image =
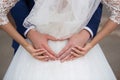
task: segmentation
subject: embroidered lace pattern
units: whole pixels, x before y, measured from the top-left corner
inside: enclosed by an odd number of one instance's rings
[[[120,24],[120,0],[103,0],[103,2],[106,6],[107,4],[107,6],[110,10],[111,14],[110,19],[115,22],[119,24]]]
[[[7,14],[9,11],[15,4],[18,0],[0,0],[0,25],[4,25],[8,23],[9,21],[7,17]]]
[[[0,25],[4,25],[8,23],[9,21],[7,17],[7,14],[9,11],[15,4],[18,0],[1,0],[0,3]],[[111,13],[110,19],[115,22],[119,24],[120,24],[120,0],[103,0],[103,2],[106,6],[107,5],[108,8],[110,9]]]

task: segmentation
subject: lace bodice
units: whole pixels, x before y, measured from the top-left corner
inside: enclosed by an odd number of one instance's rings
[[[120,24],[120,0],[103,0],[103,3],[106,5],[108,5],[106,6],[110,9],[111,13],[110,19],[115,22],[119,24]]]
[[[18,0],[0,0],[0,25],[4,25],[8,23],[9,21],[8,22],[7,14],[9,11],[15,4]],[[111,13],[110,19],[119,24],[120,24],[120,0],[103,0],[103,3],[106,4],[109,9],[110,9]],[[34,0],[36,1],[38,0]],[[75,1],[76,0],[74,0],[74,1]]]
[[[8,23],[9,21],[7,17],[7,14],[9,11],[15,4],[18,0],[0,0],[0,25],[4,25]]]

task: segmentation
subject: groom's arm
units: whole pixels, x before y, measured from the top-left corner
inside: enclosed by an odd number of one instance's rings
[[[13,9],[12,7],[11,14],[14,19],[17,29],[18,32],[24,37],[25,37],[24,34],[24,33],[27,29],[23,26],[24,19],[29,15],[30,11],[32,8],[34,4],[34,1],[32,0],[20,0],[16,5]]]
[[[75,55],[76,53],[75,51],[75,54],[71,54],[72,51],[71,49],[75,47],[73,46],[79,45],[77,46],[84,47],[88,41],[90,37],[90,34],[92,38],[93,37],[95,36],[100,22],[102,11],[102,5],[101,3],[93,15],[91,19],[85,28],[84,30],[83,28],[82,32],[81,30],[79,34],[75,35],[74,35],[70,38],[68,43],[64,48],[59,54],[60,54],[59,57],[61,61],[67,61],[72,60],[77,58],[79,57]],[[70,54],[71,55],[73,56],[71,58]]]
[[[34,5],[34,0],[25,0],[25,2],[28,8],[29,12],[30,12]]]
[[[102,6],[103,6],[101,2],[99,6],[93,15],[89,22],[85,28],[91,35],[91,37],[94,37],[96,34],[101,20],[102,10]]]
[[[26,0],[21,0],[15,5],[16,6],[12,8],[11,13],[12,16],[15,22],[17,31],[24,37],[25,37],[24,34],[24,33],[26,30],[27,29],[23,26],[23,22],[24,20],[28,15],[30,11],[30,9],[26,2]],[[15,50],[16,51],[19,46],[19,44],[15,41],[14,40],[12,45]],[[32,4],[31,6],[33,6]]]

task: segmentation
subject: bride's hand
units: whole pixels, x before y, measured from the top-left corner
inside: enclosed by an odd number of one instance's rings
[[[35,30],[30,30],[27,35],[27,36],[30,40],[35,48],[37,49],[41,49],[45,51],[44,55],[45,55],[49,56],[49,60],[56,60],[56,55],[55,54],[51,49],[48,44],[48,40],[55,40],[57,39],[53,37],[46,34],[43,34]]]
[[[39,49],[35,49],[31,44],[27,44],[29,45],[23,47],[35,58],[42,61],[48,61],[48,56],[47,55],[43,55],[45,52],[45,50]]]
[[[77,45],[78,46],[75,46],[72,50],[74,51],[71,53],[77,52],[78,54],[78,58],[79,56],[79,55],[83,55],[84,56],[93,46],[89,43],[88,43],[83,47],[81,47]]]
[[[75,47],[78,46],[83,47],[87,42],[90,36],[89,32],[85,31],[87,30],[83,30],[79,33],[75,34],[71,37],[69,38],[68,43],[61,52],[60,51],[58,58],[59,56],[59,58],[62,62],[72,60],[77,58],[84,55],[80,54],[79,55],[79,50],[78,49],[76,50],[74,50],[74,48],[77,49]]]

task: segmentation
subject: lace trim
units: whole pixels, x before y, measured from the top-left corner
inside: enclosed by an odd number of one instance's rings
[[[9,21],[7,17],[6,16],[2,17],[4,16],[0,17],[0,25],[4,25],[8,23]]]
[[[114,22],[120,24],[120,0],[103,0],[103,2],[107,7],[107,9],[108,7],[111,13],[110,19]]]
[[[19,0],[3,0],[1,1],[0,2],[0,25],[4,25],[8,23],[9,21],[7,17],[7,15],[10,9],[14,6],[15,6],[15,3]]]
[[[111,12],[111,16],[110,19],[119,24],[120,24],[120,0],[103,0],[103,2],[106,6],[107,5]],[[4,25],[8,23],[9,22],[6,16],[9,11],[15,4],[18,0],[4,0],[0,1],[0,25]]]

